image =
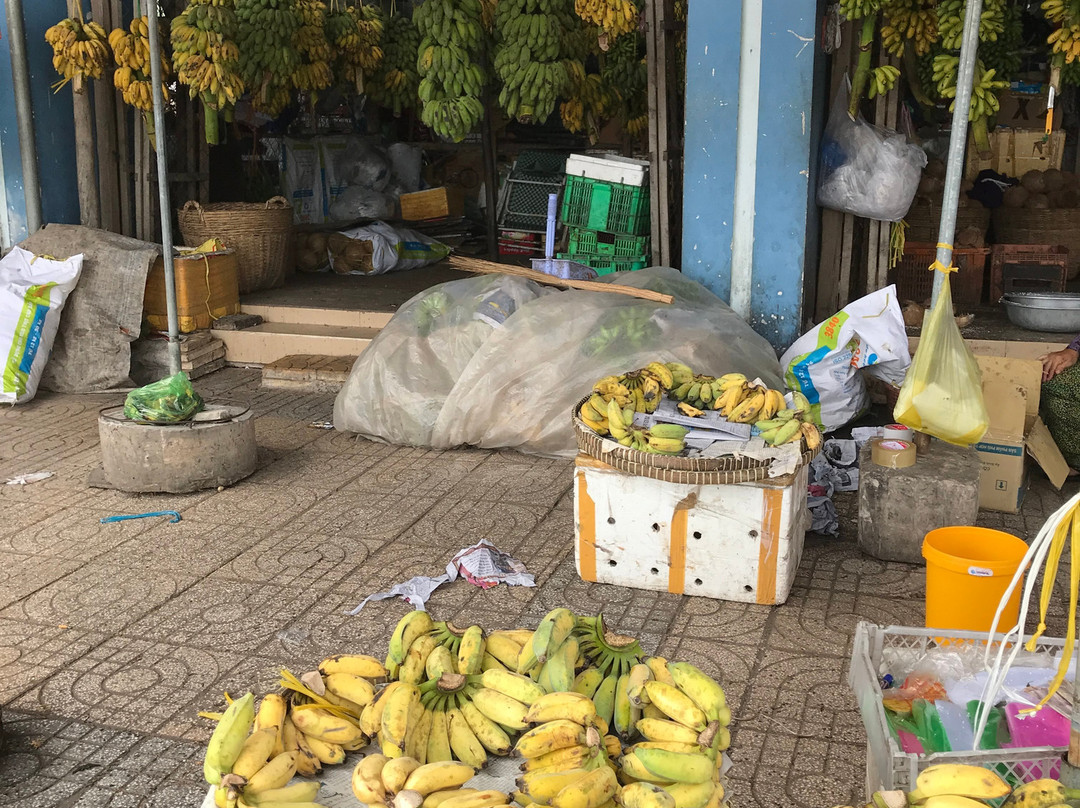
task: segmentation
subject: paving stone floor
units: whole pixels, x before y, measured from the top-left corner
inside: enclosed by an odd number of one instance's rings
[[[87,488],[86,475],[99,464],[95,414],[118,397],[42,395],[28,405],[0,410],[0,481],[24,472],[53,471],[55,478],[25,487],[0,485],[0,685],[4,738],[0,759],[0,806],[195,807],[202,796],[201,747],[210,729],[197,710],[221,708],[223,690],[269,689],[282,665],[301,671],[335,651],[384,654],[389,631],[407,608],[401,601],[374,602],[357,618],[342,615],[366,596],[415,575],[437,574],[455,550],[484,537],[525,561],[539,586],[482,591],[461,581],[436,591],[429,607],[436,617],[493,629],[532,624],[557,604],[587,613],[603,610],[614,628],[640,637],[647,651],[692,661],[724,681],[735,714],[730,791],[733,805],[820,808],[857,801],[863,792],[865,736],[845,675],[857,621],[918,626],[922,620],[923,570],[862,556],[854,542],[853,497],[837,500],[844,526],[839,539],[809,535],[795,588],[785,606],[769,608],[583,583],[574,570],[570,463],[475,449],[444,452],[386,446],[310,426],[331,418],[333,397],[258,389],[258,371],[227,369],[198,381],[204,396],[247,403],[255,409],[261,468],[234,489],[183,496],[135,496]],[[1061,494],[1035,479],[1021,516],[985,515],[984,524],[1031,536],[1076,484]],[[164,509],[180,510],[182,523],[142,520],[101,525],[101,516]]]

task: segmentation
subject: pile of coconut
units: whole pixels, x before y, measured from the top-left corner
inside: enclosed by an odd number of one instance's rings
[[[1032,170],[1024,174],[1019,183],[1004,190],[1003,205],[1008,208],[1019,209],[1072,209],[1080,207],[1080,179],[1072,172],[1055,169]]]

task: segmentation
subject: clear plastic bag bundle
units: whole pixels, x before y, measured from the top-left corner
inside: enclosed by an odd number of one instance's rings
[[[894,416],[899,423],[957,445],[970,446],[981,439],[989,427],[989,418],[983,398],[979,366],[963,338],[955,321],[948,273],[939,296],[925,323],[921,339],[902,387],[894,411]]]
[[[569,412],[599,377],[646,365],[651,360],[684,362],[704,373],[743,372],[776,388],[782,384],[774,349],[725,304],[701,286],[669,268],[653,268],[630,273],[616,273],[600,280],[672,294],[676,301],[669,306],[617,294],[553,290],[510,276],[487,276],[450,282],[431,289],[409,301],[358,359],[335,404],[334,427],[392,443],[443,448],[468,445],[490,448],[513,448],[538,454],[571,456],[576,452]]]
[[[203,409],[204,403],[202,398],[194,389],[186,373],[181,372],[132,391],[126,397],[124,408],[125,417],[131,420],[155,423],[178,423],[188,420]]]

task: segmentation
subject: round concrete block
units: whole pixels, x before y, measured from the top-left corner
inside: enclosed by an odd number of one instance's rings
[[[250,475],[256,468],[257,450],[253,412],[243,407],[208,402],[196,420],[170,425],[142,424],[126,419],[122,406],[109,407],[99,414],[99,433],[105,477],[111,487],[133,493],[165,492],[178,494],[231,485]]]

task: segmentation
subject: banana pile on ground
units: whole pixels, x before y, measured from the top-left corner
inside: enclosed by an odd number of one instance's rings
[[[343,0],[331,0],[326,22],[327,35],[338,57],[335,63],[335,75],[339,84],[355,86],[357,94],[365,92],[365,77],[372,75],[382,63],[384,57],[383,44],[385,25],[381,7],[371,4],[362,4],[360,8]]]
[[[274,119],[281,114],[290,101],[294,74],[301,61],[296,45],[296,37],[303,23],[296,4],[269,0],[235,0],[235,9],[238,22],[238,42],[240,54],[240,73],[251,97],[252,107]]]
[[[300,60],[293,71],[292,82],[296,89],[314,94],[331,86],[333,82],[333,74],[331,68],[332,53],[326,34],[326,4],[320,0],[297,0],[296,6],[301,20],[301,25],[296,35],[295,44]]]
[[[423,123],[444,139],[460,143],[476,126],[485,114],[481,98],[485,81],[484,73],[479,64],[486,37],[482,20],[482,7],[479,0],[427,0],[414,9],[413,19],[422,38],[418,51],[417,69],[421,79],[417,92],[423,104],[421,118]]]
[[[724,793],[719,781],[720,753],[728,747],[730,714],[721,686],[692,665],[645,657],[637,640],[608,630],[602,616],[580,617],[561,607],[546,614],[535,631],[520,629],[485,633],[478,625],[462,629],[417,610],[400,620],[390,640],[385,665],[373,657],[356,654],[329,657],[299,679],[283,669],[280,692],[265,695],[256,709],[252,693],[231,702],[223,714],[200,714],[218,721],[207,749],[203,771],[219,806],[317,808],[318,783],[290,782],[295,775],[314,777],[323,766],[344,763],[347,752],[377,746],[354,767],[351,784],[356,797],[369,805],[393,808],[497,808],[514,800],[523,808],[535,804],[564,808],[719,808]],[[515,792],[469,789],[467,783],[492,755],[523,758]]]
[[[379,104],[393,111],[396,118],[405,111],[414,109],[417,105],[419,78],[417,71],[417,54],[420,42],[419,32],[411,17],[403,14],[394,14],[385,27],[383,60],[368,86],[369,95]]]
[[[558,98],[566,94],[570,80],[563,59],[567,56],[566,45],[572,33],[580,29],[580,23],[574,16],[568,0],[500,0],[496,9],[494,24],[497,40],[493,65],[502,85],[498,99],[500,106],[509,117],[523,123],[544,123],[554,110]]]
[[[218,112],[225,112],[228,116],[236,102],[244,93],[244,83],[240,76],[240,53],[236,43],[239,27],[233,7],[211,0],[191,0],[184,11],[172,21],[171,31],[172,57],[178,81],[188,87],[190,98],[200,98],[205,112],[205,135],[208,143],[215,146],[219,141]]]
[[[153,106],[148,21],[147,16],[133,18],[128,30],[117,28],[110,33],[108,39],[117,66],[113,78],[115,88],[120,92],[125,103],[143,112],[152,139],[153,136],[152,117],[146,114],[152,112]],[[170,73],[170,65],[163,44],[161,52],[162,78],[167,78]],[[163,83],[161,89],[164,101],[169,99],[167,83]]]
[[[84,93],[87,78],[101,79],[111,58],[104,29],[95,22],[87,23],[82,19],[81,1],[77,6],[80,18],[67,18],[46,30],[45,40],[53,49],[53,66],[63,79],[52,86],[56,92],[71,81],[74,93]]]
[[[1049,779],[1042,779],[1021,784],[1014,789],[992,769],[966,764],[941,764],[928,767],[918,775],[914,791],[877,791],[865,808],[984,808],[988,805],[999,805],[1003,808],[1067,808],[1068,802],[1080,798],[1080,790],[1066,788],[1061,782]]]

